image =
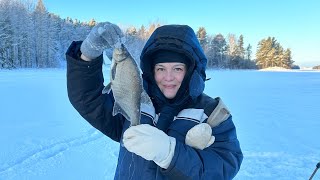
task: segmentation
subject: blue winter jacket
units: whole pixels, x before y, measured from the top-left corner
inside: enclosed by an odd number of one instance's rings
[[[144,74],[145,83],[145,87],[152,99],[158,94],[151,89],[152,81],[145,76],[153,70],[148,66],[149,56],[154,52],[160,49],[164,49],[178,51],[186,54],[194,62],[194,67],[191,72],[186,99],[192,99],[183,104],[183,109],[180,109],[176,112],[170,111],[165,102],[162,105],[156,104],[156,110],[159,116],[151,118],[146,111],[141,117],[141,123],[145,123],[157,127],[158,121],[163,121],[162,114],[173,113],[174,117],[168,121],[167,127],[163,130],[170,136],[176,138],[176,145],[173,159],[167,169],[163,169],[155,164],[153,161],[148,161],[128,151],[120,144],[120,148],[117,167],[114,179],[130,179],[139,180],[144,179],[148,180],[159,179],[184,179],[231,179],[236,175],[239,170],[243,157],[236,134],[236,130],[232,121],[232,117],[224,107],[220,98],[212,98],[203,94],[205,75],[206,58],[192,29],[187,26],[165,26],[156,30],[146,44],[141,56],[141,68]],[[81,115],[86,120],[94,127],[115,141],[120,142],[124,131],[129,127],[130,123],[121,115],[112,116],[114,100],[112,93],[108,94],[102,94],[103,84],[102,64],[103,60],[101,55],[95,60],[88,62],[80,59],[80,47],[82,42],[73,42],[70,46],[66,54],[67,60],[67,82],[68,94],[70,101],[74,107]],[[215,137],[215,142],[208,147],[202,150],[196,149],[185,144],[185,137],[187,133],[191,128],[200,123],[209,123],[212,128],[212,132]],[[152,101],[156,103],[160,101]]]

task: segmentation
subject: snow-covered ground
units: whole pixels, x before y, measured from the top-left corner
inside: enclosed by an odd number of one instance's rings
[[[280,67],[270,67],[268,68],[261,69],[258,71],[268,71],[272,72],[273,71],[286,72],[284,71],[289,72],[299,72],[306,71],[315,72],[319,72],[320,70],[318,69],[314,69],[311,67],[303,67],[300,69],[288,69]]]
[[[68,100],[66,86],[66,69],[51,69],[49,70],[16,70],[12,71],[0,70],[0,179],[6,180],[41,179],[112,179],[116,166],[118,150],[118,145],[90,126],[74,109]],[[213,79],[206,82],[205,92],[213,97],[220,96],[231,111],[237,128],[238,135],[244,155],[244,160],[240,171],[235,179],[245,180],[250,179],[308,179],[320,160],[320,102],[320,73],[294,71],[293,72],[241,71],[207,71],[207,75]],[[319,171],[313,179],[320,179]],[[108,81],[109,75],[107,71],[104,78]]]

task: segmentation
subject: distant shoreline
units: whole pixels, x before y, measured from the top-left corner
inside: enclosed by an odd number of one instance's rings
[[[259,71],[266,71],[273,72],[271,71],[280,72],[320,72],[320,70],[318,69],[307,68],[297,69],[288,69],[280,67],[271,67],[267,68],[257,70]]]

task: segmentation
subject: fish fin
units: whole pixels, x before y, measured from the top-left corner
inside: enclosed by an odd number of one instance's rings
[[[116,65],[114,65],[111,69],[111,77],[113,81],[115,79],[116,71]]]
[[[129,117],[126,113],[122,108],[122,107],[115,102],[114,104],[113,111],[112,115],[114,116],[118,114],[122,114],[126,119],[130,121]]]
[[[151,100],[149,96],[143,88],[143,90],[141,94],[141,102],[142,104],[153,105]]]
[[[156,114],[155,115],[155,110],[152,102],[149,96],[145,91],[144,88],[141,94],[141,102],[140,107],[141,113],[148,116],[152,118],[152,120],[154,119]]]
[[[103,90],[102,89],[102,94],[109,94],[111,91],[111,82],[106,86],[105,86]]]

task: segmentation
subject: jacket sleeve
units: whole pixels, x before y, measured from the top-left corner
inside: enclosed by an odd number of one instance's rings
[[[190,179],[194,180],[199,179],[215,179],[219,180],[226,179],[231,179],[235,177],[240,168],[243,157],[240,147],[239,142],[236,135],[236,130],[234,125],[232,121],[231,115],[229,118],[218,126],[213,128],[213,134],[215,137],[215,142],[210,146],[202,150],[198,150],[191,147],[181,142],[177,141],[175,152],[174,156],[168,169],[162,169],[162,173],[170,179]]]
[[[67,86],[68,96],[71,103],[75,109],[79,112],[82,117],[86,120],[94,127],[112,139],[118,142],[120,141],[121,134],[123,126],[123,117],[119,115],[113,116],[112,115],[114,100],[112,93],[108,94],[102,94],[102,90],[104,87],[103,83],[104,81],[102,70],[102,66],[103,60],[102,56],[101,56],[94,60],[89,62],[87,61],[81,60],[80,55],[81,55],[80,48],[82,41],[74,42],[73,41],[66,53],[67,65]]]

